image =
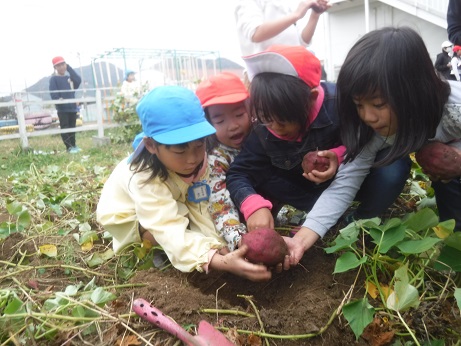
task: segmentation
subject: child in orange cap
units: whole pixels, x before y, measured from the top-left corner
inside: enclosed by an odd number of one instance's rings
[[[302,46],[271,46],[264,52],[244,57],[250,81],[250,115],[257,119],[257,123],[246,140],[244,146],[227,173],[227,187],[234,202],[243,214],[250,232],[257,228],[275,228],[274,216],[280,207],[287,204],[308,213],[322,193],[331,183],[342,160],[345,149],[342,145],[339,130],[339,119],[336,103],[336,85],[326,82],[320,83],[321,67],[319,60]],[[400,194],[410,171],[410,161],[401,159],[385,167],[373,168],[362,187],[364,192],[359,206],[354,217],[363,218],[377,216],[386,210]],[[297,244],[293,238],[284,238],[292,254],[295,247],[309,248],[317,239],[327,232],[321,225],[310,226],[309,236],[302,239],[307,243]],[[316,162],[323,162],[323,168],[306,168],[302,161],[311,160],[309,167]],[[343,198],[339,192],[338,199]]]
[[[242,234],[246,233],[246,226],[240,222],[239,212],[232,201],[226,188],[226,173],[240,150],[244,141],[250,132],[251,128],[251,121],[247,109],[249,94],[245,86],[239,77],[232,73],[225,72],[213,76],[198,85],[196,94],[200,100],[207,119],[216,129],[216,134],[209,137],[208,154],[208,163],[211,168],[209,182],[211,189],[210,203],[208,207],[216,228],[226,241],[229,250],[233,251],[237,246]]]

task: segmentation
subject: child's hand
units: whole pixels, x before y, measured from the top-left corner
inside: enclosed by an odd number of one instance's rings
[[[336,154],[328,150],[324,151],[317,151],[318,161],[322,160],[324,162],[326,158],[328,160],[328,164],[323,164],[317,167],[316,164],[312,164],[308,165],[303,160],[303,168],[305,171],[302,175],[307,179],[318,184],[326,181],[334,177],[337,171],[338,165],[338,159]],[[310,155],[309,152],[306,156]],[[320,169],[324,169],[323,171]]]
[[[273,229],[274,227],[274,222],[273,217],[270,210],[267,208],[261,208],[256,211],[252,214],[250,216],[247,221],[247,228],[249,232],[250,232],[258,228],[268,228]]]
[[[253,281],[266,281],[271,279],[272,275],[271,271],[265,266],[261,264],[254,264],[249,262],[245,259],[245,255],[248,249],[248,245],[244,245],[238,249],[223,256],[217,253],[212,258],[210,264],[210,268],[222,271],[226,271]]]
[[[283,269],[286,270],[290,269],[290,267],[296,266],[299,262],[303,256],[306,251],[319,239],[319,235],[308,228],[304,227],[300,227],[302,228],[296,233],[294,237],[283,237],[288,247],[289,255],[285,257],[285,260],[283,264]]]

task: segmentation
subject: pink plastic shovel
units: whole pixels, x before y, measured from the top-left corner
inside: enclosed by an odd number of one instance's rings
[[[198,335],[194,336],[189,333],[179,325],[145,300],[140,298],[133,301],[133,311],[145,320],[170,333],[189,346],[234,346],[222,333],[217,330],[210,324],[203,319],[199,324],[198,331]]]

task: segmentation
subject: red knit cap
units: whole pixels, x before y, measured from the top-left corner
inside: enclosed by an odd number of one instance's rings
[[[320,83],[321,75],[321,65],[319,60],[309,51],[305,47],[301,46],[274,45],[269,47],[263,52],[243,57],[247,67],[247,71],[250,82],[256,74],[267,72],[279,73],[294,76],[300,78],[311,88],[317,87]]]
[[[53,66],[55,66],[61,63],[65,62],[64,58],[60,56],[57,56],[53,58],[52,61]]]
[[[199,84],[196,90],[196,94],[200,100],[203,108],[213,105],[220,104],[228,104],[240,102],[245,100],[250,96],[244,84],[238,76],[229,72],[223,72],[207,79]]]
[[[461,50],[461,46],[457,45],[456,44],[453,48],[453,52],[457,52],[457,51]]]

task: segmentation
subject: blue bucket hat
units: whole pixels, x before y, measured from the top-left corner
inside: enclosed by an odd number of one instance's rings
[[[143,137],[152,137],[156,142],[167,145],[175,145],[189,142],[214,134],[216,131],[212,125],[206,120],[204,112],[200,102],[194,92],[186,88],[178,86],[160,86],[152,90],[141,99],[137,105],[136,110],[141,122],[143,132],[137,135],[133,143],[133,147],[136,148],[130,159],[130,161],[141,153],[144,147]]]

